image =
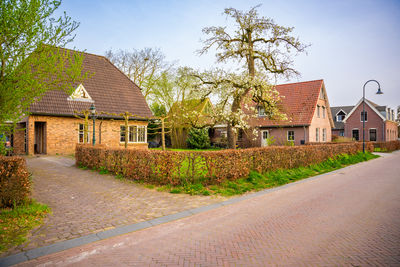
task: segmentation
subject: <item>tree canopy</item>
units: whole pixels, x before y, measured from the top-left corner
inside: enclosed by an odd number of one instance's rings
[[[16,122],[29,113],[29,107],[32,102],[38,100],[47,90],[63,90],[69,93],[73,90],[73,85],[85,78],[85,74],[81,73],[82,55],[62,48],[74,39],[73,33],[79,25],[64,13],[60,18],[54,18],[53,13],[60,5],[62,1],[44,0],[3,0],[0,4],[0,123],[2,124],[6,121]]]
[[[227,26],[215,26],[203,28],[203,33],[209,37],[203,41],[204,45],[202,49],[198,51],[200,55],[209,52],[212,47],[216,48],[216,61],[226,63],[231,61],[241,64],[242,70],[238,73],[215,69],[193,75],[200,79],[203,85],[201,89],[206,95],[215,94],[219,96],[220,117],[225,118],[228,128],[228,141],[230,149],[235,147],[236,141],[234,129],[238,127],[247,127],[246,123],[247,119],[241,107],[245,105],[250,105],[254,102],[263,106],[267,114],[281,118],[286,117],[278,110],[279,96],[269,80],[274,77],[282,76],[286,78],[299,73],[293,68],[292,54],[304,52],[307,46],[291,35],[294,27],[284,27],[277,24],[271,19],[258,15],[257,6],[245,12],[232,8],[226,8],[224,12],[228,17],[234,21],[234,29],[230,31]]]
[[[161,78],[165,80],[166,73],[172,68],[172,64],[165,61],[165,56],[160,49],[154,48],[145,48],[140,50],[134,49],[130,50],[119,50],[115,51],[110,50],[106,51],[105,56],[142,89],[142,93],[148,101],[153,92],[154,88]]]

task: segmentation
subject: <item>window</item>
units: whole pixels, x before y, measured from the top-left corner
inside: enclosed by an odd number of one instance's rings
[[[322,141],[325,142],[326,142],[326,128],[323,128],[322,131]]]
[[[84,129],[84,124],[79,124],[79,128],[78,141],[79,143],[89,143],[89,135],[87,132],[86,141],[87,142],[84,142],[84,134],[85,136]]]
[[[322,111],[323,115],[323,118],[325,118],[326,114],[325,116],[326,110],[326,109],[323,105],[322,109],[323,113]]]
[[[266,115],[264,107],[260,106],[258,106],[258,116],[261,117],[265,117]]]
[[[325,99],[325,94],[323,88],[320,92],[319,98],[321,99]]]
[[[294,135],[294,131],[287,131],[287,140],[290,141],[294,141],[295,140]]]
[[[125,126],[120,126],[120,142],[125,142],[126,138],[126,135],[128,135],[128,142],[131,143],[143,143],[147,142],[147,131],[146,126],[130,126],[128,127],[128,131],[125,131]]]
[[[339,136],[343,136],[344,138],[344,131],[342,128],[339,132]]]
[[[367,123],[368,120],[367,115],[367,111],[365,111],[365,120]],[[362,111],[361,114],[361,121],[363,121],[364,114]]]
[[[319,128],[316,128],[316,142],[319,142]]]
[[[321,106],[317,105],[317,116],[319,119],[320,115],[320,107]]]
[[[120,142],[125,142],[126,138],[126,127],[124,126],[120,126]]]
[[[377,133],[376,129],[369,129],[369,141],[377,141]]]
[[[353,129],[352,132],[352,138],[357,141],[359,141],[359,130],[357,129]]]
[[[337,113],[336,117],[336,121],[339,122],[343,121],[346,115],[343,111],[339,111],[341,112]]]

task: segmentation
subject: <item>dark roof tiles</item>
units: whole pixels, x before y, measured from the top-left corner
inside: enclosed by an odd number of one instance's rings
[[[90,73],[89,78],[82,82],[84,87],[94,102],[98,113],[113,113],[119,115],[120,113],[129,112],[135,117],[140,118],[147,118],[153,116],[139,87],[135,84],[124,74],[118,69],[105,57],[86,53],[83,53],[84,57],[82,71]],[[54,115],[73,116],[75,111],[81,111],[89,108],[92,102],[76,100],[68,100],[68,96],[64,91],[55,90],[49,91],[38,101],[31,105],[30,110],[32,114],[47,114]],[[73,87],[79,87],[79,83]]]

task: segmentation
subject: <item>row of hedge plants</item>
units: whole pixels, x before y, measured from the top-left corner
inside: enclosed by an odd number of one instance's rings
[[[262,173],[280,169],[288,169],[307,166],[320,163],[339,154],[355,154],[363,148],[361,143],[345,143],[343,144],[328,144],[321,146],[276,146],[257,148],[230,150],[210,151],[166,151],[142,150],[108,149],[86,145],[77,145],[75,156],[77,166],[83,166],[93,169],[101,169],[117,175],[121,175],[128,179],[159,185],[180,185],[200,183],[204,185],[218,184],[227,180],[235,180],[248,176],[251,171]],[[373,152],[373,145],[368,142],[367,150]]]
[[[29,173],[27,170],[25,159],[21,157],[15,156],[8,157],[0,156],[0,208],[11,207],[22,204],[25,200],[29,199],[30,194],[31,190],[31,182]]]
[[[380,142],[375,142],[373,143],[374,147],[374,151],[379,152],[391,152],[396,150],[400,150],[400,141],[398,140],[394,141]]]

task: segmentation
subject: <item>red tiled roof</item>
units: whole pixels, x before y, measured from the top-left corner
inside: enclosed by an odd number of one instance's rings
[[[102,56],[87,53],[83,53],[84,57],[81,71],[90,73],[89,78],[82,82],[84,87],[94,102],[96,109],[98,113],[102,112],[119,114],[128,111],[136,117],[151,117],[152,113],[149,108],[144,97],[141,92],[140,88],[110,62],[109,60]],[[83,101],[72,100],[68,100],[68,94],[58,89],[53,91],[49,91],[42,97],[40,101],[33,103],[30,108],[31,114],[44,114],[64,116],[73,116],[75,111],[81,111],[89,108],[92,103]],[[79,83],[77,83],[74,88],[78,87]]]
[[[310,81],[278,85],[277,84],[276,89],[283,98],[280,106],[281,112],[287,115],[288,119],[289,120],[283,121],[272,120],[267,118],[257,118],[251,119],[251,124],[257,126],[297,126],[310,125],[313,117],[319,96],[320,91],[323,86],[323,80]]]

